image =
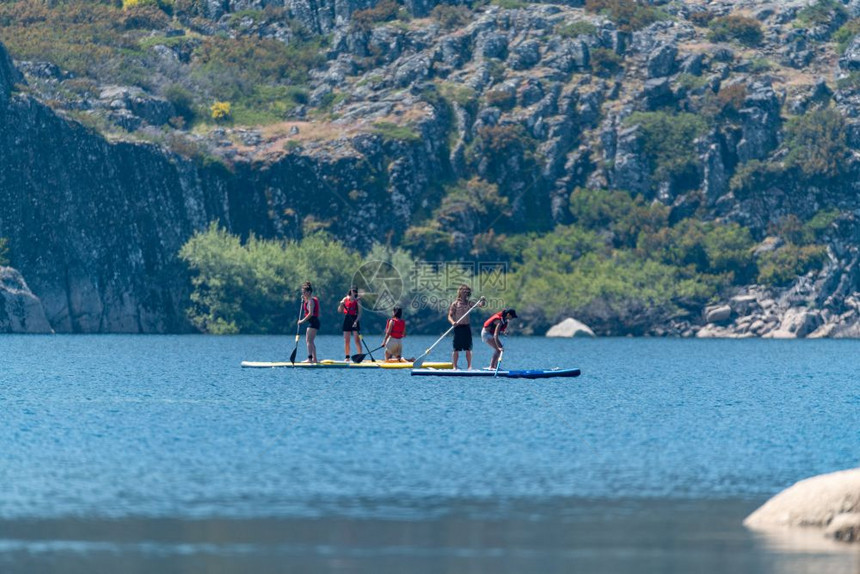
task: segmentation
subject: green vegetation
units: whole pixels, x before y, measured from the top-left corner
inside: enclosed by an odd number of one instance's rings
[[[850,153],[847,141],[847,133],[844,117],[833,108],[814,110],[789,121],[786,127],[786,137],[785,144],[788,151],[786,162],[788,166],[799,168],[803,175],[810,179],[832,179],[843,174],[847,166],[846,160]]]
[[[600,77],[612,77],[622,69],[623,62],[623,58],[614,51],[609,49],[601,48],[591,49],[590,58],[590,62],[593,72]]]
[[[401,125],[389,122],[377,122],[373,124],[373,132],[388,140],[410,142],[415,142],[420,141],[420,135],[412,126]]]
[[[626,125],[639,125],[641,132],[641,140],[645,153],[649,160],[652,174],[657,180],[671,180],[679,184],[696,179],[698,157],[695,150],[694,140],[704,134],[707,127],[705,120],[695,114],[685,113],[671,114],[664,112],[636,112],[626,119]]]
[[[351,17],[351,25],[357,29],[364,30],[369,30],[378,24],[392,21],[398,19],[404,19],[408,18],[408,14],[402,6],[393,0],[382,0],[371,8],[354,12]]]
[[[585,21],[577,21],[573,22],[560,24],[555,27],[555,34],[566,38],[574,38],[585,35],[595,35],[597,31],[596,26],[589,22]]]
[[[657,21],[665,18],[664,14],[651,6],[632,0],[586,0],[585,7],[588,12],[603,14],[610,18],[623,31],[634,31],[639,30]]]
[[[516,105],[516,94],[508,90],[494,89],[486,92],[485,95],[485,100],[488,106],[493,106],[498,107],[503,110],[510,110]]]
[[[528,2],[521,0],[490,0],[490,3],[501,8],[509,10],[520,9],[524,8],[528,6]]]
[[[216,334],[245,333],[288,333],[294,330],[300,284],[307,279],[312,281],[317,295],[330,300],[340,295],[351,282],[353,274],[360,262],[360,257],[324,234],[316,234],[297,242],[258,239],[252,236],[245,243],[213,222],[207,231],[195,234],[181,249],[180,257],[191,269],[193,290],[188,315],[192,323],[201,331]]]
[[[443,28],[450,30],[465,26],[472,19],[472,14],[468,7],[464,6],[457,6],[446,4],[438,4],[431,12],[431,17],[439,22]]]
[[[0,237],[0,266],[4,266],[9,264],[9,258],[8,239]]]
[[[836,43],[836,52],[841,55],[846,51],[850,44],[857,35],[860,34],[860,18],[850,20],[844,24],[833,34],[832,38]]]
[[[847,20],[848,16],[848,11],[841,3],[836,0],[818,0],[818,1],[805,7],[798,12],[795,23],[796,26],[805,28],[822,25],[831,26],[835,22]]]
[[[754,47],[759,45],[764,37],[761,25],[757,20],[748,17],[737,15],[730,15],[724,17],[716,18],[711,21],[709,25],[710,30],[709,39],[714,42],[731,41],[736,41],[745,46]]]

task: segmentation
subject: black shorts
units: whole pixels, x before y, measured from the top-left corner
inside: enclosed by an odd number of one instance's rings
[[[308,323],[308,327],[306,328],[312,328],[318,330],[320,329],[320,322],[318,317],[310,317],[307,322]]]
[[[342,330],[346,332],[360,331],[360,325],[357,321],[357,315],[345,315],[344,318]],[[353,327],[354,322],[357,326]]]
[[[472,334],[470,325],[459,325],[454,327],[453,350],[456,351],[472,351]]]

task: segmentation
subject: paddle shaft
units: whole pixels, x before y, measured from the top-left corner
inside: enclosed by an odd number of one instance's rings
[[[290,363],[294,365],[297,352],[297,349],[300,338],[300,324],[301,323],[297,322],[297,329],[295,337],[295,345],[293,350],[290,356]],[[299,313],[298,316],[300,320],[302,317],[303,305],[300,301]]]
[[[503,347],[500,351],[499,357],[497,363],[493,377],[497,377],[502,360],[504,352],[504,351]]]
[[[413,368],[417,369],[422,365],[425,357],[458,325],[460,320],[468,315],[484,301],[483,297],[473,306],[454,324],[421,355],[413,362]]]

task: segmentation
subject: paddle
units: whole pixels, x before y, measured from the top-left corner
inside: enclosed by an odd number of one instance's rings
[[[421,355],[413,362],[413,369],[419,369],[423,363],[427,355],[454,329],[457,324],[455,323],[435,342]],[[476,304],[469,309],[460,319],[460,320],[465,317],[484,302],[486,298],[481,297]]]
[[[351,360],[355,363],[361,363],[368,353],[358,353],[360,354],[355,354],[351,356]],[[375,351],[382,349],[384,345],[380,345],[380,346],[372,350]],[[363,341],[363,339],[360,334],[361,341]],[[366,342],[365,345],[366,347]],[[372,359],[372,354],[371,357]]]
[[[300,323],[297,322],[297,331],[295,337],[295,346],[291,354],[289,359],[291,364],[295,364],[295,359],[296,357],[298,344],[300,339]],[[300,320],[303,309],[303,305],[300,303],[299,318]]]
[[[372,354],[372,352],[369,348],[367,344],[364,340],[362,335],[361,334],[360,330],[359,329],[358,333],[360,341],[362,342],[364,346],[371,358],[371,361],[375,363],[376,362]],[[360,359],[357,361],[354,360],[355,354],[353,357],[354,362],[361,362],[362,359],[363,361],[364,356],[362,355]]]
[[[498,359],[496,368],[494,374],[494,378],[497,377],[502,360],[504,352],[504,348],[500,349],[500,354]]]

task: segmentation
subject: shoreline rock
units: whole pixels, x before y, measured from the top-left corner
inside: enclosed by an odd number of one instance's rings
[[[743,523],[748,529],[765,532],[795,530],[818,533],[821,537],[847,543],[860,543],[860,468],[816,476],[800,481],[775,496],[745,519]]]
[[[15,269],[8,267],[0,267],[0,333],[15,333],[38,334],[53,333],[40,300],[30,290],[22,275]]]
[[[594,337],[595,337],[594,331],[585,324],[573,318],[567,318],[550,328],[546,333],[545,337],[556,338]]]

